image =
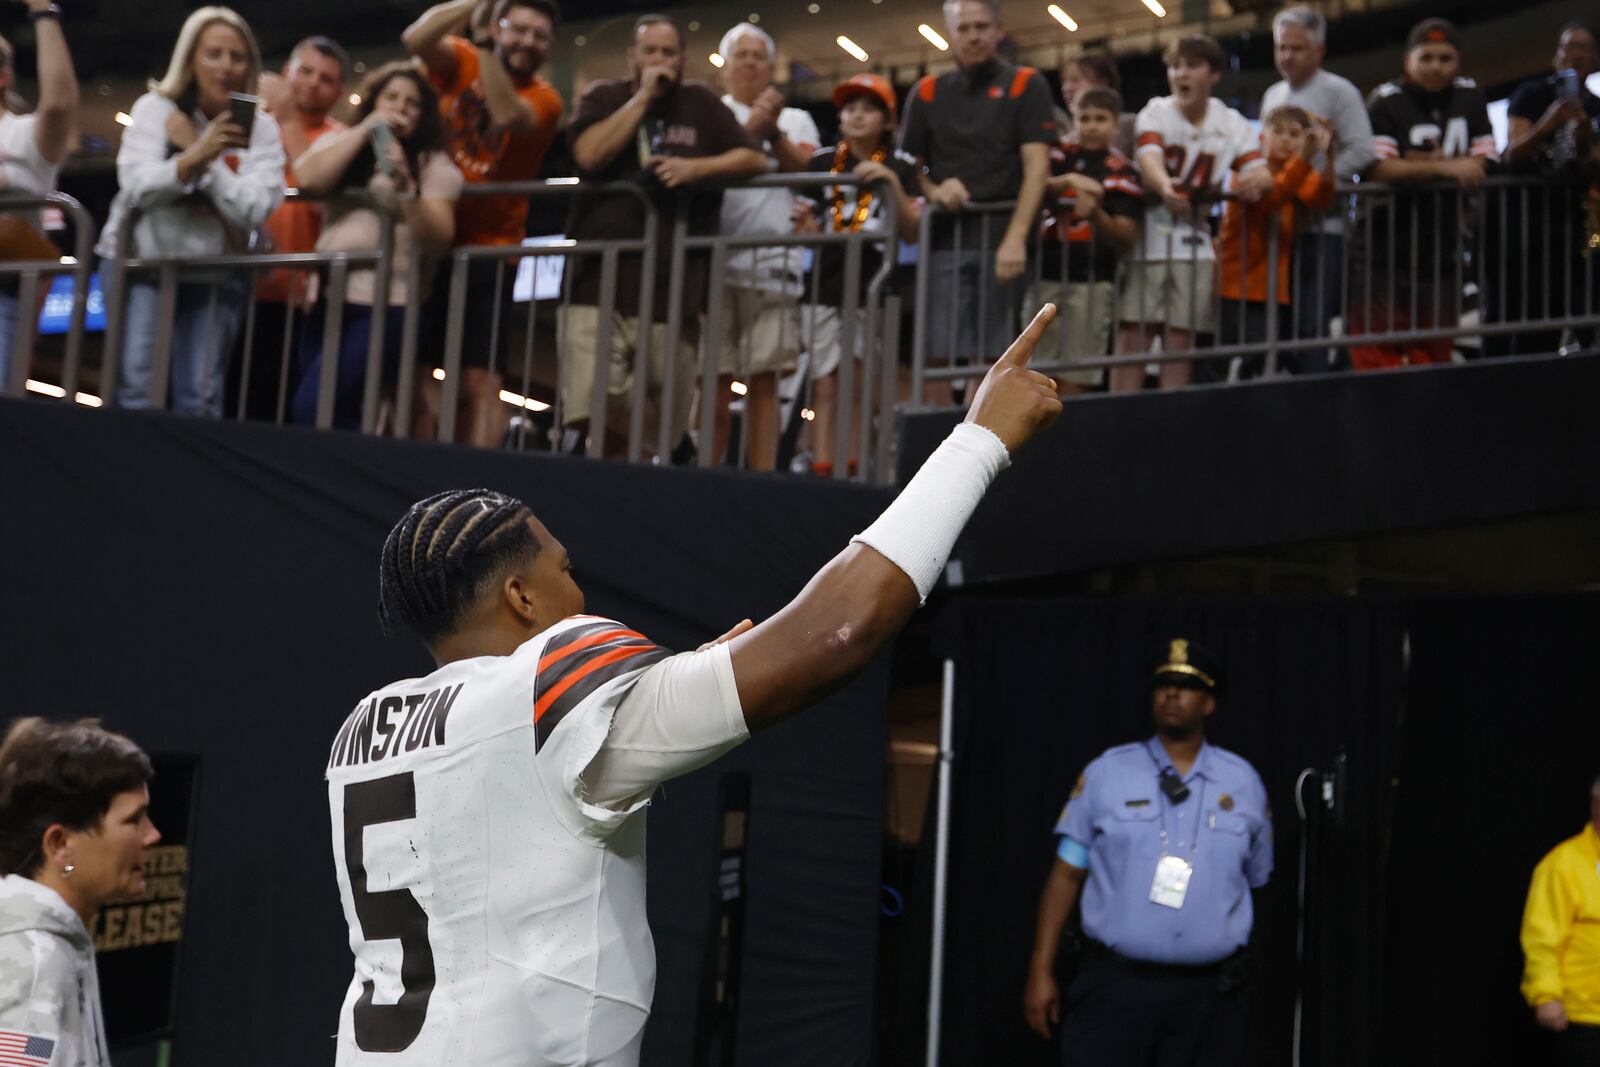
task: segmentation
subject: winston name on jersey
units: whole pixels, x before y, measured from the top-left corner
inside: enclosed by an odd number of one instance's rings
[[[633,1063],[653,992],[654,952],[644,913],[644,819],[631,817],[648,796],[626,811],[591,805],[579,777],[605,744],[616,707],[647,669],[671,655],[639,634],[607,620],[581,615],[559,623],[505,657],[481,657],[449,663],[423,679],[396,682],[362,700],[337,733],[326,772],[339,891],[349,929],[355,971],[339,1015],[338,1064],[525,1066],[531,1065]]]

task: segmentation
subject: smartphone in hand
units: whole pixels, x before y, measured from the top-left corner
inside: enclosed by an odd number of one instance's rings
[[[392,180],[398,177],[395,167],[390,157],[391,146],[396,143],[392,129],[385,123],[380,122],[372,127],[369,132],[369,138],[378,171]]]
[[[248,145],[252,134],[255,116],[259,102],[259,97],[245,93],[233,92],[229,94],[229,106],[231,114],[231,121],[242,129],[246,145]]]
[[[1581,83],[1578,72],[1574,69],[1566,69],[1557,72],[1556,81],[1557,94],[1560,99],[1567,100],[1579,100],[1581,91]]]

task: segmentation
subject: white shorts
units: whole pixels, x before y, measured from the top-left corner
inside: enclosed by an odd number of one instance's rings
[[[809,305],[800,311],[801,338],[810,357],[810,377],[814,381],[824,378],[838,370],[843,353],[843,312],[840,308],[822,305]],[[857,307],[853,341],[854,358],[858,362],[864,358],[866,310]]]

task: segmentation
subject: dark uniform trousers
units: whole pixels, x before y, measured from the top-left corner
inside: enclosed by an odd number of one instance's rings
[[[1104,955],[1086,960],[1066,989],[1059,1035],[1062,1067],[1238,1067],[1244,1062],[1247,1021],[1244,989],[1234,988],[1224,993],[1218,967],[1169,967],[1131,962]]]

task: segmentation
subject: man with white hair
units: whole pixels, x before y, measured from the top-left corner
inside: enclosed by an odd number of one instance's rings
[[[1298,106],[1331,128],[1335,175],[1346,182],[1364,173],[1377,158],[1371,121],[1360,91],[1348,80],[1322,68],[1326,52],[1326,19],[1311,7],[1295,5],[1278,12],[1273,22],[1276,67],[1284,79],[1270,86],[1263,95],[1260,114],[1264,116],[1283,106]],[[1318,230],[1294,237],[1296,334],[1303,337],[1327,336],[1330,319],[1339,314],[1344,226],[1338,198]],[[1284,367],[1298,373],[1326,372],[1330,367],[1326,348],[1280,354]],[[1312,164],[1321,170],[1320,158]]]
[[[707,324],[707,339],[715,337],[719,347],[714,456],[720,460],[726,450],[731,419],[728,405],[735,379],[746,385],[743,432],[749,469],[770,470],[775,467],[778,436],[777,384],[780,373],[792,369],[799,354],[798,302],[803,269],[800,249],[747,248],[730,255],[725,274],[713,282],[724,286],[722,322]],[[720,44],[726,93],[721,99],[753,138],[761,143],[776,170],[803,171],[821,140],[814,120],[802,109],[785,107],[783,95],[772,86],[777,46],[770,35],[746,21],[727,31]],[[785,189],[733,190],[722,199],[721,230],[724,235],[793,232],[794,195]]]

